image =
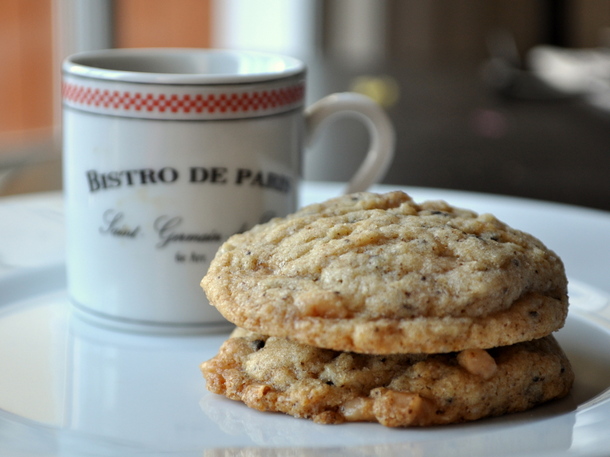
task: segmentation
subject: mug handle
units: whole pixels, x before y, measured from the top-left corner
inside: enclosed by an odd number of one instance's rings
[[[311,144],[320,125],[330,118],[336,115],[354,115],[364,121],[371,137],[370,146],[364,160],[355,174],[348,183],[345,193],[361,192],[366,190],[381,179],[387,171],[394,157],[395,139],[395,132],[391,121],[383,109],[369,97],[354,92],[344,92],[329,95],[314,103],[305,110],[306,134],[307,144]]]

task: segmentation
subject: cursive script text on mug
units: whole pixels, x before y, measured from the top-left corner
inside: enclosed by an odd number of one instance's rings
[[[171,243],[180,242],[220,242],[222,238],[220,233],[213,231],[209,233],[188,233],[179,231],[179,228],[182,224],[183,218],[178,216],[174,217],[164,216],[159,216],[154,223],[154,228],[158,235],[159,241],[156,246],[158,248],[163,248]]]
[[[135,238],[141,234],[141,227],[139,226],[131,227],[124,223],[125,215],[121,212],[110,209],[105,211],[102,217],[103,221],[103,225],[99,229],[101,234],[109,234],[116,237]]]

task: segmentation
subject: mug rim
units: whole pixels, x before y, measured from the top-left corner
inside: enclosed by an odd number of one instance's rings
[[[160,84],[194,84],[199,85],[252,83],[277,80],[292,77],[305,72],[305,64],[297,58],[280,54],[256,51],[203,48],[115,48],[82,52],[69,56],[64,60],[62,68],[63,73],[89,78],[121,82]],[[217,65],[215,69],[205,72],[199,70],[204,64]],[[174,67],[183,71],[171,71]]]

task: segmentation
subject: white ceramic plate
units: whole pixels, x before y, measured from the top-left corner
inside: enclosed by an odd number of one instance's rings
[[[604,236],[610,233],[610,216],[605,213],[545,203],[442,191],[415,190],[411,193],[422,198],[442,197],[454,204],[495,213],[512,225],[533,232],[563,256],[570,276],[571,309],[567,324],[556,336],[573,364],[577,378],[571,396],[524,413],[467,424],[423,429],[390,429],[374,424],[349,424],[325,426],[279,414],[261,413],[207,392],[197,365],[214,355],[227,334],[186,337],[135,335],[91,326],[73,317],[67,304],[62,263],[35,268],[19,268],[0,276],[0,456],[29,456],[281,456],[437,455],[498,457],[508,455],[564,456],[608,456],[610,448],[610,295],[603,286],[610,271],[610,256]],[[305,201],[320,200],[337,191],[335,187],[317,186],[308,190]],[[601,273],[590,268],[605,267]]]
[[[42,443],[62,456],[99,455],[124,455],[136,449],[149,450],[146,455],[160,454],[198,456],[207,450],[225,448],[223,455],[242,455],[243,448],[251,448],[247,455],[277,455],[278,448],[302,448],[295,455],[356,455],[361,454],[404,455],[409,452],[419,455],[484,456],[528,453],[562,455],[572,449],[600,448],[595,443],[610,443],[608,436],[610,365],[610,324],[603,315],[583,311],[592,304],[608,309],[609,299],[602,293],[579,283],[571,292],[573,303],[570,318],[557,337],[573,363],[578,378],[570,397],[523,413],[464,425],[418,430],[389,429],[373,424],[352,424],[325,426],[279,414],[261,413],[207,392],[198,369],[199,363],[214,355],[227,334],[190,337],[133,335],[91,326],[71,316],[64,289],[62,268],[56,267],[15,275],[0,282],[4,299],[0,305],[0,364],[3,374],[0,381],[0,432],[5,446],[39,449]],[[20,432],[7,436],[7,429]]]

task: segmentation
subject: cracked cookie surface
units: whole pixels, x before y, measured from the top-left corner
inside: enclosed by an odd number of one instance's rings
[[[285,218],[279,218],[232,237],[221,247],[201,283],[210,301],[230,321],[241,327],[273,336],[286,337],[305,344],[336,350],[375,354],[452,352],[470,348],[488,348],[541,338],[562,327],[568,310],[567,281],[561,259],[533,236],[511,228],[492,216],[455,208],[442,201],[416,203],[402,191],[384,194],[364,193],[348,195],[306,207]]]
[[[326,424],[361,421],[378,422],[389,427],[438,425],[461,422],[526,410],[538,404],[567,395],[573,381],[573,372],[565,355],[552,336],[489,350],[468,350],[457,353],[427,355],[423,354],[370,355],[322,349],[294,342],[285,338],[269,337],[238,328],[222,346],[218,355],[201,366],[209,390],[245,404],[257,410],[280,412]]]

